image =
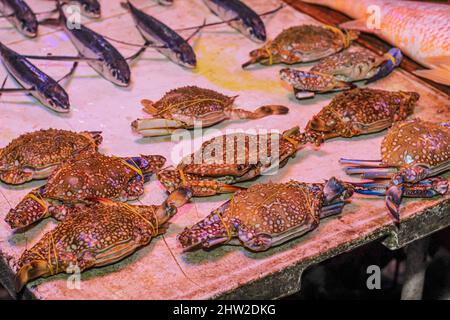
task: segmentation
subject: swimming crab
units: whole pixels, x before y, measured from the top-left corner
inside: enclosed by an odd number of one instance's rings
[[[97,151],[98,146],[102,141],[101,132],[92,131],[79,133],[63,130],[51,129],[47,129],[24,134],[14,139],[5,147],[0,149],[0,180],[9,184],[21,184],[36,179],[43,179],[49,176],[54,169],[61,163],[74,156],[81,153],[92,153]]]
[[[420,96],[417,92],[389,91],[366,88],[358,88],[346,91],[336,95],[331,102],[309,121],[306,127],[306,131],[311,135],[315,134],[325,140],[336,137],[343,137],[348,138],[363,134],[374,133],[391,127],[393,123],[403,120],[413,112],[415,104]]]
[[[450,124],[438,124],[418,119],[413,119],[397,123],[391,128],[381,144],[381,160],[368,160],[340,159],[341,163],[351,165],[345,170],[350,174],[361,174],[364,179],[390,179],[390,183],[380,186],[381,190],[378,194],[386,196],[386,204],[394,219],[399,223],[399,208],[403,196],[410,197],[432,197],[439,194],[444,195],[448,190],[448,180],[439,177],[431,178],[450,169]],[[371,186],[371,183],[365,184],[361,186]],[[368,194],[377,194],[376,191]]]
[[[298,237],[318,227],[320,219],[333,215],[341,213],[347,199],[353,195],[353,187],[332,177],[324,183],[305,183],[294,181],[286,183],[273,183],[253,185],[246,190],[236,192],[231,199],[215,210],[203,220],[179,234],[178,239],[185,251],[201,247],[207,249],[222,244],[241,245],[252,251],[263,251]]]
[[[64,220],[70,207],[79,206],[89,202],[93,198],[104,198],[123,201],[134,200],[140,197],[144,191],[144,184],[152,174],[161,168],[165,162],[165,158],[157,155],[118,158],[97,153],[91,155],[72,159],[59,166],[49,178],[47,184],[30,192],[23,199],[16,207],[10,210],[5,219],[11,228],[24,228],[44,218],[51,216],[59,220]]]
[[[256,134],[238,133],[219,136],[204,142],[199,150],[194,153],[183,158],[175,169],[166,169],[157,173],[157,177],[166,189],[170,192],[182,186],[191,187],[194,196],[210,196],[220,193],[228,193],[237,191],[243,188],[231,184],[249,180],[270,171],[284,166],[290,158],[295,156],[300,147],[316,138],[300,132],[299,128],[295,127],[282,133]]]
[[[297,99],[301,99],[313,97],[317,93],[324,93],[332,91],[339,91],[351,89],[355,87],[353,82],[367,79],[366,84],[373,82],[389,75],[400,63],[402,59],[401,50],[394,48],[381,57],[376,56],[369,51],[352,51],[346,50],[325,58],[321,60],[308,71],[303,71],[290,68],[285,68],[280,71],[280,76],[282,80],[293,86],[295,95]]]
[[[145,119],[138,119],[132,122],[132,128],[139,133],[145,136],[155,136],[168,135],[179,129],[190,129],[197,125],[204,127],[211,126],[227,119],[257,119],[276,114],[284,114],[288,113],[289,109],[283,106],[273,105],[267,106],[263,106],[252,112],[241,109],[232,108],[236,97],[230,97],[209,89],[200,88],[195,86],[188,86],[169,91],[156,103],[149,100],[141,100],[145,111],[153,116],[153,118]]]
[[[359,31],[344,31],[336,27],[326,25],[322,26],[310,25],[302,25],[289,28],[283,31],[272,41],[268,43],[263,47],[250,52],[251,59],[242,65],[243,68],[256,63],[264,65],[271,65],[281,63],[288,64],[292,64],[315,61],[331,55],[340,51],[348,47],[353,40],[357,39],[359,35]]]
[[[82,272],[89,268],[106,266],[117,262],[130,255],[138,249],[148,244],[152,239],[165,232],[165,224],[176,213],[178,208],[185,204],[191,197],[190,191],[186,189],[180,189],[172,193],[160,206],[133,205],[101,199],[88,206],[71,208],[70,216],[54,229],[48,232],[30,249],[23,253],[18,262],[18,269],[16,275],[16,289],[19,293],[24,285],[30,281],[40,277],[46,277],[65,272],[72,273],[77,269]]]

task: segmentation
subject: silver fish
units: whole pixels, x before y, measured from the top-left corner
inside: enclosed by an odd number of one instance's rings
[[[117,49],[102,36],[94,31],[80,24],[76,26],[69,22],[68,21],[61,7],[59,7],[60,16],[60,20],[64,30],[69,37],[71,41],[78,51],[81,56],[90,59],[85,61],[95,70],[107,80],[119,86],[126,87],[130,84],[131,76],[131,72],[128,64],[126,60]]]
[[[228,24],[254,41],[259,42],[265,42],[267,37],[265,26],[260,16],[245,4],[238,0],[203,0],[207,7],[216,15],[221,19],[228,22]]]
[[[38,22],[36,16],[29,6],[22,0],[0,0],[0,15],[6,18],[23,34],[28,37],[36,37],[38,30]]]
[[[69,112],[70,108],[69,97],[65,90],[53,79],[43,72],[21,55],[0,43],[0,57],[7,70],[24,89],[0,89],[0,95],[4,92],[18,92],[22,91],[30,94],[47,107],[57,112],[64,113]]]
[[[147,43],[155,46],[155,49],[176,63],[188,68],[196,68],[196,56],[194,51],[187,41],[166,25],[153,17],[138,9],[129,2],[131,1],[127,1],[127,5],[135,22],[137,28]]]

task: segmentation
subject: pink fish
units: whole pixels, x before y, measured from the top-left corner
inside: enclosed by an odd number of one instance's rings
[[[446,4],[428,3],[413,1],[389,0],[302,0],[305,2],[323,5],[346,14],[356,20],[340,24],[342,28],[359,30],[365,32],[373,33],[401,50],[411,58],[432,70],[417,70],[414,74],[443,84],[450,85],[450,5]]]

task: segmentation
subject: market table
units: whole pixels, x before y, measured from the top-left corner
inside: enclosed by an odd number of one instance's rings
[[[45,299],[151,299],[278,298],[300,290],[302,272],[308,267],[372,241],[382,241],[389,249],[397,249],[450,225],[450,196],[421,200],[405,200],[402,207],[400,230],[395,226],[386,211],[383,199],[356,195],[341,215],[324,219],[317,229],[303,237],[262,253],[252,253],[240,247],[225,246],[209,251],[183,252],[176,240],[176,235],[186,227],[192,225],[226,200],[229,195],[197,199],[182,208],[172,220],[164,239],[160,236],[134,254],[114,265],[90,270],[81,274],[81,289],[71,289],[67,282],[68,274],[62,274],[31,282],[19,296],[13,290],[13,269],[23,250],[30,247],[47,231],[55,226],[56,220],[46,219],[25,232],[13,232],[3,220],[7,212],[30,190],[45,183],[41,180],[16,187],[0,184],[0,281],[14,297]],[[81,63],[74,77],[65,83],[72,101],[72,112],[66,115],[56,114],[39,105],[31,98],[18,94],[0,97],[0,146],[5,146],[12,138],[29,131],[51,127],[74,130],[101,130],[105,139],[99,151],[120,156],[143,154],[160,154],[168,158],[168,165],[178,163],[180,145],[190,146],[192,141],[173,142],[168,138],[142,138],[131,132],[130,121],[144,116],[139,101],[144,98],[156,100],[172,88],[185,85],[197,85],[217,90],[230,95],[239,95],[236,104],[251,109],[267,104],[284,104],[290,108],[290,115],[271,117],[249,122],[242,121],[224,122],[213,128],[221,131],[205,130],[203,139],[233,130],[273,129],[282,131],[297,125],[304,127],[309,119],[331,100],[334,94],[321,95],[312,100],[296,101],[291,92],[278,78],[278,70],[283,66],[257,67],[244,71],[239,67],[248,57],[248,52],[259,46],[227,26],[221,26],[202,31],[192,42],[199,61],[197,69],[192,71],[177,66],[156,52],[149,50],[132,64],[132,85],[128,88],[119,88],[104,80],[85,64]],[[322,181],[332,176],[351,181],[338,163],[339,157],[379,159],[379,145],[385,132],[349,139],[334,139],[325,143],[321,148],[307,147],[276,174],[260,177],[258,182],[299,180],[309,182]],[[396,70],[392,75],[369,86],[390,90],[409,90],[418,92],[421,96],[415,111],[416,116],[437,122],[450,119],[450,104],[448,96],[402,70]],[[31,40],[24,38],[5,22],[0,22],[1,41],[23,54],[59,54],[73,55],[77,53],[62,31],[42,26],[39,38]],[[177,1],[174,7],[155,6],[147,0],[133,0],[134,4],[175,28],[197,25],[206,17],[211,21],[215,20],[200,0]],[[129,14],[120,7],[119,1],[104,1],[102,20],[84,20],[89,27],[105,35],[135,43],[142,42]],[[319,24],[316,20],[287,6],[275,15],[264,18],[270,38],[274,38],[283,28],[304,23]],[[161,185],[154,178],[147,186],[140,203],[158,204],[167,196]],[[66,73],[71,64],[67,62],[48,62],[38,61],[38,65],[56,79]],[[279,5],[277,0],[264,1],[246,0],[258,12],[265,12]],[[52,5],[49,1],[28,0],[29,4],[37,11],[44,11]],[[136,48],[117,44],[117,48],[126,56],[133,54]],[[194,137],[192,147],[198,146],[203,137]],[[2,67],[0,79],[7,73]],[[311,64],[298,67],[307,70]],[[16,86],[11,80],[7,86]],[[356,50],[366,50],[354,45]]]

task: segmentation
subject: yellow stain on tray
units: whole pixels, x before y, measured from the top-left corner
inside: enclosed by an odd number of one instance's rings
[[[197,57],[197,67],[194,72],[204,77],[216,85],[228,90],[237,91],[258,91],[272,93],[286,93],[286,89],[282,85],[281,80],[268,79],[263,77],[258,77],[258,72],[253,70],[243,70],[241,66],[243,62],[236,59],[233,53],[239,48],[237,46],[224,48],[211,46],[212,39],[199,39],[195,46]],[[278,73],[276,69],[272,69],[274,73]]]

